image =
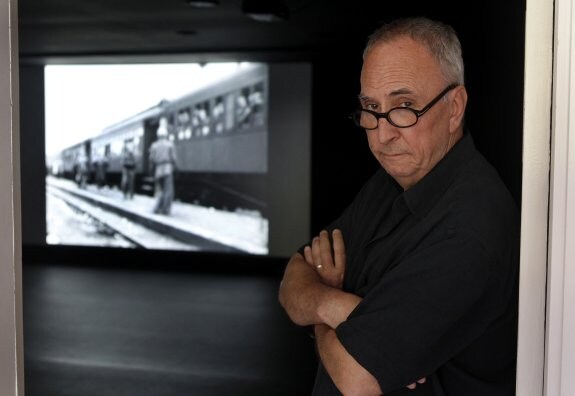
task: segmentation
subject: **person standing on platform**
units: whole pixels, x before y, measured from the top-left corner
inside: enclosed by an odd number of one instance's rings
[[[109,162],[108,159],[107,154],[103,148],[100,151],[99,155],[94,164],[95,172],[95,178],[96,184],[99,189],[107,187],[107,174]]]
[[[136,160],[134,152],[131,143],[126,143],[123,153],[122,158],[122,176],[121,185],[124,199],[133,199],[134,194],[135,180],[135,176]]]
[[[174,172],[177,167],[177,159],[175,149],[173,142],[168,139],[167,120],[161,117],[157,133],[158,139],[150,146],[150,160],[154,168],[155,189],[156,203],[153,212],[157,214],[162,214],[166,215],[170,214],[172,204],[174,197]]]
[[[76,172],[75,179],[79,187],[79,188],[85,189],[87,184],[88,178],[89,168],[89,164],[87,156],[82,152],[79,157],[78,162],[76,166]]]

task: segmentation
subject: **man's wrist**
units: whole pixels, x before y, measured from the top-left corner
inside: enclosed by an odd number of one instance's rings
[[[331,327],[323,323],[319,323],[321,324],[316,324],[313,326],[313,330],[314,338],[321,338],[327,331],[331,330]]]
[[[318,302],[317,309],[317,315],[319,318],[321,323],[324,323],[333,329],[337,328],[342,322],[346,321],[348,317],[361,301],[361,298],[353,294],[341,291],[341,290],[327,287],[329,288]]]

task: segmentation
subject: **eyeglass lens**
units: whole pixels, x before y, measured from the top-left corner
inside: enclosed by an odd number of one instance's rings
[[[414,125],[417,121],[417,116],[411,109],[401,109],[397,108],[390,111],[387,115],[387,120],[393,125],[399,127],[406,127]],[[360,110],[356,112],[355,117],[356,124],[365,129],[375,129],[378,125],[378,117],[370,112]]]

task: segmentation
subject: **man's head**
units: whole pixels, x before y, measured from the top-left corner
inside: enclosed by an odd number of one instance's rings
[[[463,120],[467,97],[464,85],[463,65],[459,41],[453,29],[440,23],[421,18],[399,20],[382,27],[371,36],[364,53],[364,62],[361,74],[361,92],[359,96],[361,108],[372,113],[362,112],[362,123],[366,128],[370,149],[385,170],[405,189],[410,188],[428,173],[463,135]],[[391,116],[381,115],[397,107],[414,109],[406,111],[394,111]],[[389,122],[395,120],[397,114],[401,116],[395,126]],[[373,123],[373,112],[379,115],[379,119]]]
[[[164,117],[163,116],[160,120],[158,129],[157,130],[157,136],[159,139],[163,139],[167,138],[168,134],[168,126],[167,119]]]

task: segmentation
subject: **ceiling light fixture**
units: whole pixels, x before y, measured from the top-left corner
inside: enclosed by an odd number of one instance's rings
[[[201,8],[205,9],[210,8],[214,8],[218,6],[219,4],[219,0],[186,0],[186,2],[190,7],[197,8]]]
[[[242,4],[242,10],[244,14],[255,20],[262,22],[269,22],[286,21],[289,17],[289,8],[280,0],[244,0]]]

